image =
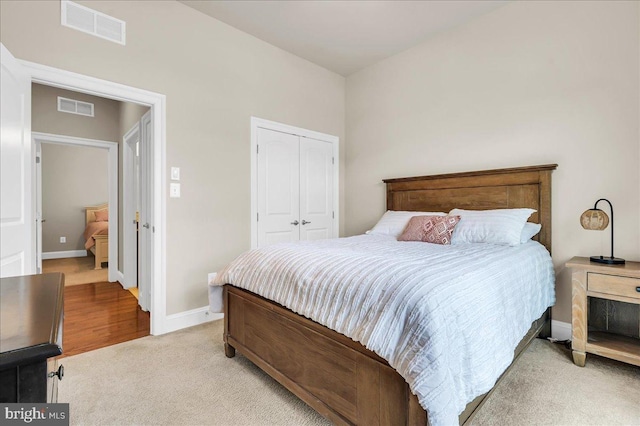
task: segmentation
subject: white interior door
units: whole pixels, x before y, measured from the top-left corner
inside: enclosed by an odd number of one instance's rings
[[[21,66],[4,45],[0,44],[1,55],[0,60],[1,73],[0,78],[0,226],[0,276],[5,277],[36,273],[34,252],[35,242],[35,233],[32,209],[33,205],[32,196],[32,155],[30,131],[30,79]]]
[[[124,283],[122,283],[124,288],[132,288],[137,286],[138,282],[138,273],[137,269],[138,257],[138,224],[136,212],[138,211],[139,187],[139,171],[137,165],[137,158],[140,135],[140,123],[138,123],[124,135],[123,158],[123,186],[124,190],[123,205],[123,217],[124,225],[123,234],[124,238],[123,251],[123,259],[124,263],[123,267]]]
[[[139,162],[140,166],[140,202],[138,236],[138,280],[139,304],[142,310],[149,311],[151,302],[151,280],[153,265],[152,249],[154,242],[154,235],[155,229],[153,221],[153,207],[152,190],[154,186],[153,171],[154,152],[153,147],[153,130],[151,110],[142,117],[140,124]]]
[[[333,178],[334,174],[333,165],[333,145],[329,142],[302,137],[300,137],[300,240],[328,239],[333,237]]]
[[[294,135],[260,128],[258,132],[257,165],[257,232],[257,246],[261,247],[278,242],[297,241],[300,237],[299,192],[299,137]]]

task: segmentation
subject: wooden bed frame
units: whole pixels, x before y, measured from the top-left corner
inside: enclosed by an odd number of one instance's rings
[[[95,245],[88,250],[95,256],[95,269],[102,269],[102,262],[109,262],[109,237],[107,233],[106,235],[96,235],[93,237],[95,241]],[[95,213],[96,211],[108,208],[108,203],[104,203],[96,206],[85,207],[86,217],[85,226],[92,222],[96,222]]]
[[[427,425],[427,415],[405,381],[386,361],[353,340],[257,295],[230,285],[224,285],[225,324],[224,335],[226,357],[234,357],[236,349],[322,415],[336,424],[383,425]],[[483,209],[528,207],[538,210],[529,220],[543,225],[536,239],[551,252],[551,173],[558,165],[537,166],[384,180],[387,188],[387,209],[415,211],[449,211],[453,208]],[[550,335],[550,308],[532,326],[515,351],[516,359],[535,337]],[[459,418],[461,424],[469,421],[491,391],[470,402]]]

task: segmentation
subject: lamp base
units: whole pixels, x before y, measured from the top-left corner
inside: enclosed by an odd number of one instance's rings
[[[607,264],[625,264],[625,260],[621,258],[612,257],[596,256],[591,256],[590,259],[591,263],[592,262]]]

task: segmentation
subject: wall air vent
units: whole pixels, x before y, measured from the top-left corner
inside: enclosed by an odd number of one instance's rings
[[[94,117],[94,104],[75,100],[61,97],[58,97],[58,111],[68,113],[92,117]]]
[[[61,24],[68,27],[111,41],[124,45],[126,44],[126,23],[123,21],[68,0],[61,0]]]

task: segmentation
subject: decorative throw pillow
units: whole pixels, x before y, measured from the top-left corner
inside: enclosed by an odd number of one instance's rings
[[[99,210],[96,210],[94,213],[96,222],[105,222],[109,220],[108,211],[108,209],[103,209]]]
[[[387,210],[372,230],[365,232],[368,234],[377,234],[390,235],[396,238],[401,235],[403,231],[406,227],[410,219],[415,216],[445,216],[447,213],[437,212],[400,211]]]
[[[406,228],[402,234],[398,239],[400,241],[420,241],[434,244],[447,245],[451,243],[451,236],[456,225],[460,220],[460,216],[415,216],[410,219]]]

